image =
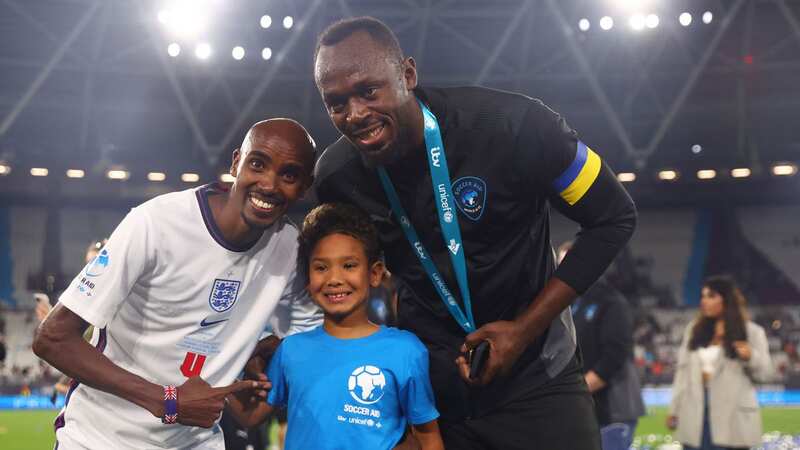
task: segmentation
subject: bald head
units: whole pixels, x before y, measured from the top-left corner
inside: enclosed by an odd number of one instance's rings
[[[245,156],[254,148],[277,144],[282,148],[293,149],[298,160],[302,161],[305,168],[310,172],[314,165],[315,153],[315,143],[312,137],[302,125],[294,120],[286,118],[277,118],[260,121],[254,124],[248,131],[241,145],[239,161],[243,161]]]
[[[315,143],[307,131],[297,122],[290,119],[280,118],[262,121],[253,125],[247,133],[240,148],[234,151],[230,174],[235,178],[227,196],[223,215],[228,218],[227,224],[232,228],[244,229],[247,235],[244,239],[257,239],[265,228],[271,225],[286,213],[293,203],[300,199],[313,182],[313,174]]]

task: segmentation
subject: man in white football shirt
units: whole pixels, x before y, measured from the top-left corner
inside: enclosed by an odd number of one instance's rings
[[[275,119],[256,123],[247,134],[240,149],[234,152],[230,173],[236,178],[230,189],[214,184],[159,196],[135,208],[124,218],[98,256],[75,278],[38,331],[34,344],[34,353],[74,379],[64,409],[56,420],[56,449],[223,449],[223,437],[217,422],[228,394],[246,389],[265,388],[265,382],[235,380],[245,364],[276,306],[291,301],[298,303],[294,319],[310,326],[319,323],[295,275],[297,229],[285,217],[286,210],[310,187],[314,160],[314,141],[302,126],[290,119]],[[101,331],[95,348],[82,339],[82,333],[89,323]]]

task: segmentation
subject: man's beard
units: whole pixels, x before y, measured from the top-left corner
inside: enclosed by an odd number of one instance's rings
[[[369,152],[359,150],[363,156],[363,160],[368,167],[373,168],[381,166],[385,166],[394,165],[400,162],[410,153],[409,136],[401,133],[396,141],[384,148],[375,152],[371,152],[371,157]],[[408,127],[403,127],[402,130],[408,130]]]

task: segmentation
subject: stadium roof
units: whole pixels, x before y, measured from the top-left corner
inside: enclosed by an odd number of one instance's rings
[[[11,169],[10,175],[0,177],[0,195],[5,199],[42,199],[55,189],[62,194],[80,196],[81,189],[69,186],[63,171],[72,168],[85,170],[85,179],[104,179],[108,169],[119,168],[130,172],[127,182],[97,181],[95,197],[144,197],[181,185],[179,173],[196,171],[203,181],[222,172],[248,125],[266,117],[287,116],[305,123],[322,147],[336,138],[312,81],[312,55],[316,35],[333,20],[356,15],[373,15],[387,22],[396,32],[406,52],[417,60],[422,85],[479,85],[521,92],[542,99],[561,114],[619,171],[636,173],[641,194],[666,203],[655,173],[665,168],[677,169],[686,184],[677,199],[695,191],[697,169],[717,169],[718,191],[710,190],[712,197],[730,191],[730,168],[751,168],[753,178],[769,178],[772,164],[781,161],[800,162],[800,2],[775,0],[492,0],[274,0],[270,1],[174,0],[142,1],[49,0],[0,2],[0,161]],[[145,177],[150,170],[167,174],[167,183],[155,185]],[[49,168],[48,184],[28,173],[31,167]],[[206,60],[196,57],[197,45],[208,44]],[[605,15],[613,19],[613,27],[605,31],[600,22]],[[755,195],[752,188],[733,188],[742,197]],[[687,27],[680,23],[682,12],[693,16]],[[784,186],[765,191],[788,195]],[[798,183],[793,181],[790,200],[796,198]]]

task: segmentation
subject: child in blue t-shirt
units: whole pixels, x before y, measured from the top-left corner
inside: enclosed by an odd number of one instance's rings
[[[400,442],[408,424],[424,450],[443,449],[428,371],[428,352],[417,337],[406,331],[376,325],[367,319],[367,307],[370,288],[380,285],[384,273],[376,230],[366,213],[353,206],[344,204],[323,204],[310,212],[305,219],[299,238],[300,267],[308,268],[308,292],[324,312],[324,325],[311,331],[290,336],[284,339],[271,361],[266,374],[273,385],[266,402],[244,402],[231,398],[232,409],[244,426],[252,426],[264,420],[273,407],[288,406],[288,427],[285,449],[391,449]]]

